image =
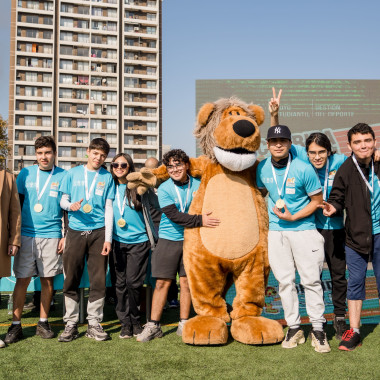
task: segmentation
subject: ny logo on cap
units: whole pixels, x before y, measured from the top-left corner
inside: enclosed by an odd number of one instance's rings
[[[281,128],[280,127],[276,127],[274,130],[274,131],[276,134],[281,133]]]

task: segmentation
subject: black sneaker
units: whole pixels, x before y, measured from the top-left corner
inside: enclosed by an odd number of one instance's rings
[[[132,325],[133,332],[133,336],[135,337],[140,334],[142,333],[143,329],[140,323],[137,323]]]
[[[346,331],[343,335],[342,340],[340,343],[338,348],[341,350],[349,351],[353,351],[356,347],[361,346],[361,340],[360,335],[351,328],[351,329]]]
[[[60,342],[70,342],[75,339],[78,338],[79,334],[76,323],[75,325],[70,325],[66,324],[64,331],[59,337],[58,340]]]
[[[132,325],[122,325],[120,333],[119,338],[124,339],[128,339],[133,337]]]
[[[347,325],[344,317],[339,317],[339,318],[335,316],[333,323],[333,326],[335,330],[336,334],[335,333],[335,338],[340,341],[342,340],[342,335],[343,337],[344,332],[348,330],[348,326]]]
[[[37,324],[36,331],[36,335],[40,336],[44,339],[49,339],[54,338],[55,334],[51,329],[50,324],[46,321],[47,322],[43,322],[39,321]]]
[[[11,325],[9,328],[5,338],[4,341],[7,344],[15,343],[22,339],[23,339],[23,335],[22,328],[21,324],[11,324]]]

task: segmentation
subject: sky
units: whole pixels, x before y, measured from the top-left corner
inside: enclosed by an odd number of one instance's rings
[[[185,150],[190,156],[195,156],[195,140],[192,134],[196,118],[195,99],[195,81],[199,79],[380,79],[380,30],[378,26],[380,10],[379,0],[354,1],[348,0],[321,1],[289,0],[256,1],[252,0],[163,0],[163,90],[163,143]],[[0,113],[5,119],[8,115],[10,0],[0,0],[3,9],[0,15],[0,49],[3,58],[0,62]]]

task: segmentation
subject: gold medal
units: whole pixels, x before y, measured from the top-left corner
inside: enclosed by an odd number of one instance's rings
[[[37,204],[34,205],[34,211],[38,213],[40,213],[43,209],[43,208],[42,204],[37,203]]]
[[[90,204],[85,204],[83,207],[83,211],[86,213],[90,213],[92,210],[92,208]]]
[[[276,207],[279,209],[283,209],[285,205],[285,203],[283,199],[278,199],[276,202]]]
[[[121,228],[122,228],[126,225],[126,221],[122,218],[120,218],[117,222],[118,226]]]

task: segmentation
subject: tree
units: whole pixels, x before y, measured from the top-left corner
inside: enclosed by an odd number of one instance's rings
[[[6,160],[9,154],[10,150],[10,148],[8,144],[8,135],[7,130],[8,126],[7,124],[7,120],[4,120],[0,114],[0,167],[5,169],[6,165]]]

